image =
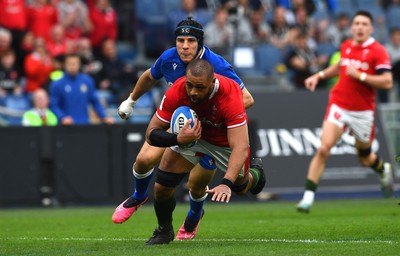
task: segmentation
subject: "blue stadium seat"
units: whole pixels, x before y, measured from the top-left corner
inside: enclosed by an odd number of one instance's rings
[[[5,97],[4,102],[4,106],[9,109],[14,111],[18,111],[22,113],[30,109],[31,108],[31,104],[27,97],[23,95],[10,95]],[[7,116],[5,119],[9,125],[21,125],[22,119],[22,115],[21,117],[11,116]]]
[[[280,49],[270,44],[260,44],[256,49],[256,57],[257,67],[262,75],[276,75],[278,74],[277,67],[278,65],[283,64],[284,60],[283,59],[283,55]]]

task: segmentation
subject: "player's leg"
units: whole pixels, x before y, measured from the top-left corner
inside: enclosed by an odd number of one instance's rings
[[[236,180],[232,188],[231,187],[232,191],[239,195],[243,195],[249,191],[255,195],[261,192],[265,185],[266,181],[265,174],[263,168],[263,164],[261,158],[253,158],[250,162],[250,168],[248,168],[248,171],[245,171],[243,176],[239,176]]]
[[[213,159],[209,155],[204,155],[200,160],[198,164],[196,164],[190,172],[188,181],[187,185],[189,190],[189,196],[190,208],[183,224],[180,228],[176,237],[176,240],[189,240],[194,239],[199,229],[200,221],[204,214],[203,206],[207,196],[206,190],[209,183],[212,179],[216,171],[216,166]]]
[[[343,133],[343,129],[337,125],[332,122],[328,121],[324,121],[322,128],[321,140],[321,144],[314,155],[310,163],[308,171],[306,184],[305,189],[302,200],[297,204],[297,210],[301,212],[309,212],[310,209],[314,201],[315,194],[319,182],[324,170],[326,161],[329,155],[331,149],[341,137]]]
[[[393,175],[392,171],[391,164],[387,162],[385,163],[383,159],[377,154],[371,151],[371,142],[362,142],[358,140],[356,142],[357,154],[359,162],[362,166],[372,167],[370,168],[380,176],[381,189],[382,193],[384,197],[391,197],[393,193],[394,187]]]
[[[180,154],[173,151],[169,148],[167,148],[160,163],[157,173],[157,177],[154,189],[154,207],[158,223],[158,226],[153,233],[152,237],[146,242],[146,245],[165,244],[171,242],[174,238],[174,233],[172,223],[172,216],[176,203],[174,195],[175,189],[186,175],[189,170],[193,168],[193,164],[183,158]]]
[[[160,160],[165,149],[166,148],[155,147],[151,146],[145,141],[139,153],[136,158],[136,161],[133,166],[134,184],[134,192],[132,196],[128,198],[117,207],[112,217],[112,221],[117,224],[120,224],[128,220],[137,209],[148,201],[148,188],[151,180],[153,176],[153,168]]]

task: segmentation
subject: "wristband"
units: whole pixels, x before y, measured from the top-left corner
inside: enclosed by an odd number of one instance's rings
[[[362,72],[359,77],[359,80],[363,82],[366,80],[367,74],[364,72]]]
[[[229,188],[233,188],[232,187],[234,184],[232,181],[226,178],[223,178],[220,183],[221,184],[228,186]]]
[[[324,71],[320,71],[318,72],[319,78],[323,79],[324,77],[325,79],[325,72]]]

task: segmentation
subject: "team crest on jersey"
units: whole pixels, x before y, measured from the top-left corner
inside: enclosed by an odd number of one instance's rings
[[[347,54],[349,54],[351,52],[351,48],[347,48],[345,52]]]
[[[80,90],[82,93],[86,93],[88,90],[87,85],[83,83],[82,85],[81,83]]]
[[[178,65],[175,63],[172,64],[174,70],[176,70],[176,69]]]
[[[367,54],[369,53],[369,49],[365,49],[363,50],[362,59],[365,59]]]

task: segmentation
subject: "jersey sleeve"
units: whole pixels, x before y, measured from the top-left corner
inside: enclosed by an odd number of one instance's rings
[[[163,59],[163,55],[161,55],[156,61],[153,65],[150,70],[152,77],[156,80],[158,80],[162,78],[163,76],[161,68],[162,63]]]
[[[374,67],[377,73],[380,73],[386,71],[390,71],[392,67],[391,66],[391,61],[388,53],[385,48],[381,45],[380,44],[376,51],[376,56],[375,54],[376,60],[375,67]]]
[[[235,86],[233,81],[229,81],[231,84],[231,92],[229,93],[229,97],[227,97],[224,103],[224,107],[226,124],[228,129],[242,126],[246,124],[247,122],[247,115],[243,104],[241,91],[236,88],[232,88]]]

